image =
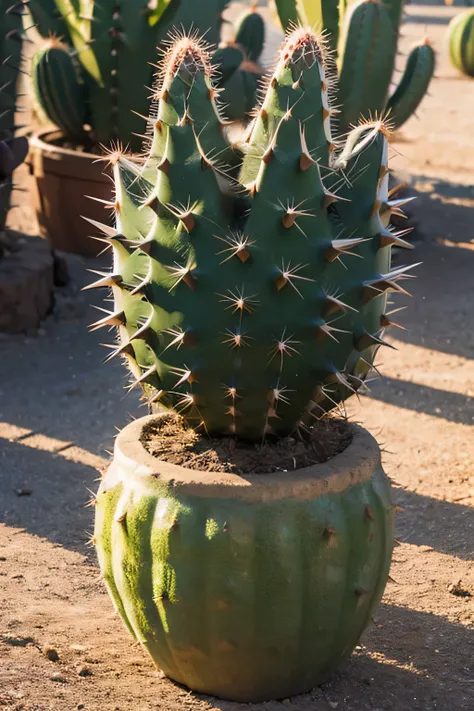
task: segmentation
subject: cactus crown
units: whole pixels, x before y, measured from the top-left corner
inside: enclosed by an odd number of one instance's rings
[[[223,132],[206,54],[192,39],[179,39],[166,54],[150,152],[144,167],[118,154],[114,159],[116,229],[103,225],[104,241],[113,248],[114,262],[111,273],[102,273],[94,286],[112,286],[115,308],[92,327],[118,326],[119,341],[109,357],[124,356],[133,375],[133,385],[141,385],[151,406],[155,401],[178,410],[192,425],[213,433],[229,433],[258,442],[266,435],[283,435],[306,426],[360,388],[391,320],[386,311],[386,292],[403,290],[400,282],[409,276],[407,267],[390,270],[391,245],[410,246],[388,226],[391,211],[399,211],[403,201],[392,200],[388,191],[387,128],[381,119],[358,126],[342,145],[332,137],[328,66],[324,40],[308,28],[297,28],[286,39],[262,102],[246,137],[246,150],[237,191],[224,191],[220,163],[214,149]]]

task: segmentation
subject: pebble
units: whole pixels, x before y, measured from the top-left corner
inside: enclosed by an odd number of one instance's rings
[[[290,698],[286,698],[282,700],[282,704],[286,706],[292,705],[291,699]]]
[[[77,669],[77,674],[82,677],[92,676],[92,672],[90,668],[86,665],[80,665]]]
[[[70,649],[74,651],[79,653],[84,652],[88,650],[88,647],[84,645],[78,644],[72,644],[71,646],[70,644]]]
[[[51,680],[55,682],[62,683],[66,683],[66,680],[63,675],[59,672],[54,672],[50,677]]]
[[[77,711],[80,711],[85,708],[85,705],[83,703],[79,703],[76,707]]]
[[[57,650],[54,646],[46,645],[42,650],[45,657],[49,660],[53,662],[58,662],[59,660],[59,655]]]

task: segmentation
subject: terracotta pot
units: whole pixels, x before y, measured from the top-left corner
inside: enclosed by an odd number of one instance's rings
[[[166,675],[196,691],[240,702],[256,702],[297,695],[325,681],[352,652],[380,600],[387,580],[392,550],[393,507],[390,500],[390,485],[381,465],[379,448],[373,437],[359,426],[352,425],[353,440],[345,450],[329,461],[290,472],[258,475],[241,475],[190,470],[152,457],[141,442],[145,426],[160,417],[152,416],[138,419],[123,429],[116,440],[113,462],[102,480],[96,503],[95,540],[103,576],[116,608],[130,632],[143,645]]]
[[[37,216],[41,236],[47,240],[53,248],[86,256],[94,256],[103,250],[104,245],[90,237],[101,233],[81,216],[83,215],[101,222],[110,222],[110,211],[105,210],[102,204],[85,196],[90,196],[108,200],[112,200],[113,186],[109,176],[104,172],[105,164],[97,161],[98,156],[61,147],[58,143],[62,134],[58,131],[44,131],[30,138],[30,149],[27,161],[30,167],[33,203]]]

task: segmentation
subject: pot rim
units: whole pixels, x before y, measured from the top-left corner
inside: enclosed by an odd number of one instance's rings
[[[119,434],[115,441],[114,458],[102,481],[101,490],[105,491],[122,482],[127,489],[156,490],[163,486],[179,488],[180,494],[203,497],[228,498],[257,502],[287,499],[314,499],[325,494],[342,492],[348,488],[370,480],[376,470],[381,468],[380,450],[374,437],[360,425],[349,423],[353,433],[353,439],[347,448],[328,461],[289,472],[280,472],[264,474],[237,474],[194,470],[159,459],[148,452],[140,440],[145,427],[169,414],[165,412],[139,418],[127,425]]]
[[[40,148],[42,151],[50,153],[58,153],[82,160],[86,160],[90,161],[92,159],[97,160],[102,156],[86,151],[80,151],[73,149],[64,147],[48,142],[47,138],[54,137],[59,137],[64,136],[61,130],[54,128],[46,128],[32,134],[29,139],[30,147]]]

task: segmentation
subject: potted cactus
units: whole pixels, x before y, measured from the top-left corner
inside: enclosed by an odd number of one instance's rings
[[[144,166],[117,151],[110,156],[115,182],[115,228],[102,224],[103,242],[113,250],[113,266],[90,287],[111,287],[115,307],[92,327],[118,327],[118,339],[109,356],[125,359],[135,384],[142,387],[151,413],[124,428],[117,438],[112,462],[103,476],[96,499],[95,543],[105,584],[126,626],[167,676],[197,691],[241,702],[254,702],[301,693],[326,680],[354,648],[381,598],[391,565],[393,508],[376,441],[360,426],[325,416],[363,385],[392,316],[387,311],[387,293],[402,291],[409,267],[390,268],[391,246],[410,246],[388,224],[403,202],[388,194],[388,127],[380,120],[358,125],[342,143],[333,136],[331,98],[336,92],[324,40],[310,29],[300,28],[287,35],[263,99],[248,130],[237,189],[225,190],[221,163],[213,157],[223,135],[207,50],[191,38],[181,38],[168,48],[155,97],[159,109],[150,119],[150,148]],[[334,446],[323,446],[329,432]]]
[[[403,75],[394,92],[389,92],[394,73],[398,39],[404,0],[363,0],[335,2],[331,0],[274,0],[283,29],[301,21],[314,25],[326,31],[330,48],[339,74],[339,130],[343,134],[363,116],[376,115],[382,112],[388,113],[393,127],[398,128],[414,113],[427,91],[434,72],[435,58],[434,52],[428,40],[424,39],[413,47],[408,57]]]
[[[91,229],[78,216],[91,213],[88,195],[107,200],[110,196],[110,181],[97,158],[102,155],[101,146],[122,142],[135,152],[140,152],[145,126],[141,114],[147,113],[150,93],[154,78],[157,45],[161,47],[170,29],[175,25],[182,31],[199,29],[213,46],[219,43],[223,12],[230,0],[205,0],[196,7],[195,0],[165,0],[157,2],[146,0],[111,0],[73,3],[69,0],[31,1],[30,11],[39,31],[54,31],[33,58],[32,79],[36,102],[48,120],[57,126],[57,131],[43,130],[31,140],[30,164],[33,177],[33,194],[41,232],[56,248],[87,254],[96,253],[96,244],[88,238]],[[262,72],[257,62],[264,44],[264,21],[253,6],[239,21],[234,34],[234,41],[220,47],[213,60],[218,65],[228,119],[242,117],[254,102],[258,78]],[[103,209],[96,203],[96,219],[102,219]]]

